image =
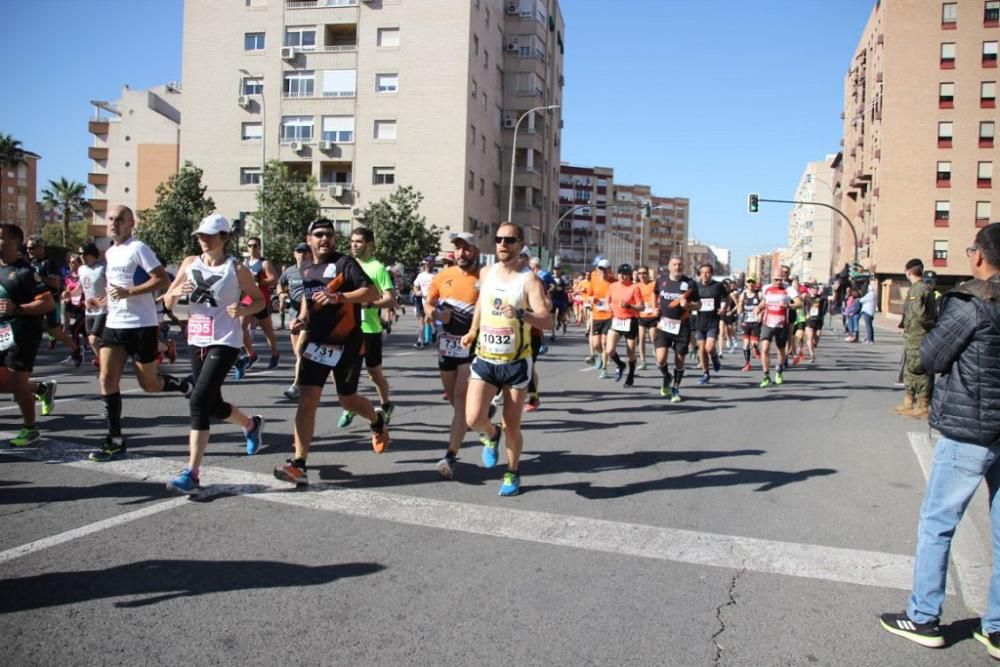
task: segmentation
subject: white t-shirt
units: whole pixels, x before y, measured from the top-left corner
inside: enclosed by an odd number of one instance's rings
[[[84,265],[79,268],[78,272],[85,299],[100,298],[104,297],[106,293],[106,273],[104,263],[98,262],[91,267]],[[87,306],[86,313],[87,316],[95,316],[103,314],[107,312],[107,308],[103,306],[93,309]]]
[[[147,245],[132,237],[122,243],[114,245],[106,251],[106,272],[108,289],[113,286],[130,288],[148,281],[152,271],[161,265],[153,252]],[[158,319],[154,296],[152,292],[119,300],[108,298],[108,313],[106,327],[127,329],[158,326]]]
[[[198,257],[186,268],[188,280],[193,283],[195,289],[189,297],[188,344],[198,347],[208,347],[218,345],[239,348],[243,345],[242,330],[238,319],[229,315],[227,310],[228,306],[239,302],[242,292],[239,285],[236,268],[236,260],[230,257],[222,265],[208,266]]]
[[[419,296],[426,297],[433,279],[433,274],[424,270],[414,279],[414,286],[419,292]]]

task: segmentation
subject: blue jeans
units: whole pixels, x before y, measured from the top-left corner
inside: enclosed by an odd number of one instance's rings
[[[848,333],[853,336],[857,337],[859,330],[859,324],[860,314],[856,314],[848,316],[847,321],[847,325]]]
[[[918,623],[925,623],[939,619],[944,599],[950,548],[955,530],[982,479],[986,479],[989,491],[993,550],[993,568],[989,586],[987,611],[982,618],[982,629],[984,633],[1000,632],[1000,500],[994,501],[1000,482],[1000,446],[989,447],[960,442],[941,436],[935,448],[932,468],[927,484],[919,520],[914,570],[914,588],[909,598],[907,613],[910,619]]]
[[[874,342],[873,316],[863,312],[861,314],[861,319],[864,323],[866,329],[867,341]]]

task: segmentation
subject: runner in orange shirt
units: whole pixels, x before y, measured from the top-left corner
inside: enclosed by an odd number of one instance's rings
[[[628,374],[624,386],[633,387],[636,364],[635,349],[638,336],[639,313],[645,308],[638,284],[632,282],[632,266],[624,263],[618,267],[618,281],[609,286],[609,299],[612,311],[611,327],[607,334],[605,351],[609,359],[615,363],[617,367],[614,378],[616,382],[621,380],[626,365],[620,358],[616,350],[617,343],[620,337],[625,337],[628,361]]]
[[[601,369],[601,379],[611,377],[607,372],[607,358],[605,348],[607,332],[610,330],[612,319],[611,307],[608,298],[610,285],[615,280],[609,259],[601,259],[598,263],[596,269],[591,273],[587,293],[591,300],[591,312],[590,343],[592,354],[595,358],[595,368]]]
[[[643,310],[639,313],[638,324],[638,345],[639,359],[638,370],[646,370],[647,366],[646,357],[646,343],[648,338],[650,345],[654,343],[655,330],[658,321],[656,316],[657,302],[656,288],[649,266],[640,266],[636,273],[637,279],[636,284],[638,285],[644,306]]]

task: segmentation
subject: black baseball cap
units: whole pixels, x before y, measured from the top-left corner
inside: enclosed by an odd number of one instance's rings
[[[305,253],[309,252],[309,247],[307,243],[303,242],[295,246],[294,251],[295,252]]]
[[[319,218],[310,223],[307,231],[310,235],[316,230],[325,228],[334,229],[334,224],[331,220],[324,218]]]

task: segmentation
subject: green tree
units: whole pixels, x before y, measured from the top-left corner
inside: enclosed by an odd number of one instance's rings
[[[375,256],[387,265],[399,262],[408,267],[417,266],[424,257],[437,254],[440,248],[441,236],[445,229],[432,225],[428,227],[426,218],[418,212],[423,195],[410,186],[403,186],[393,191],[388,200],[384,198],[370,205],[363,213],[362,218],[365,224],[371,228],[375,237]]]
[[[0,134],[0,169],[11,168],[16,167],[23,162],[23,153],[22,142],[15,139],[12,135],[6,134]],[[0,192],[0,210],[2,210],[2,192]]]
[[[44,240],[51,259],[57,260],[52,254],[58,250],[60,256],[68,252],[76,252],[80,245],[90,239],[88,222],[84,220],[71,222],[69,226],[68,243],[64,243],[62,236],[63,230],[60,226],[51,224],[43,226],[40,233]]]
[[[201,219],[213,212],[215,208],[214,200],[205,196],[206,187],[201,184],[202,170],[186,161],[181,169],[156,188],[157,200],[153,207],[138,212],[138,223],[135,229],[135,236],[149,245],[165,264],[178,264],[182,259],[195,251],[196,247],[191,235]]]
[[[62,226],[61,245],[68,248],[70,244],[70,223],[81,219],[89,210],[89,204],[85,197],[86,185],[76,181],[69,181],[64,176],[57,181],[49,180],[49,186],[42,190],[42,203],[44,210],[57,212],[61,218]]]
[[[257,210],[250,232],[261,236],[265,254],[276,266],[292,261],[294,247],[304,239],[309,223],[320,216],[320,205],[314,194],[316,182],[312,176],[304,180],[293,178],[283,162],[275,160],[267,163],[263,169],[261,186],[257,196]]]

